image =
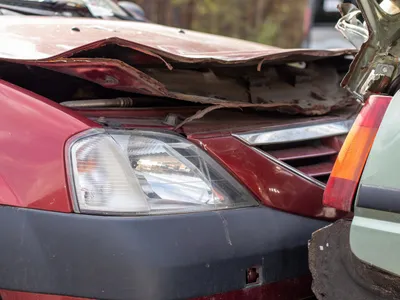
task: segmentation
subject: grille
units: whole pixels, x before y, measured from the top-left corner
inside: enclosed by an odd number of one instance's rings
[[[330,123],[299,126],[271,131],[271,130],[234,135],[253,147],[257,150],[283,166],[290,169],[294,172],[320,185],[324,185],[328,180],[333,168],[334,163],[354,120],[348,120],[344,121]]]
[[[296,169],[305,175],[322,183],[326,183],[331,173],[335,161],[342,144],[343,136],[337,137],[321,138],[298,142],[284,143],[269,145],[263,145],[257,146],[257,148],[289,166]]]

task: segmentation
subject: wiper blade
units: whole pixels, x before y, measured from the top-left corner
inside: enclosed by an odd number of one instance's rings
[[[52,11],[40,9],[18,6],[3,4],[0,3],[0,9],[3,9],[19,13],[26,15],[48,16],[55,16],[58,14]]]
[[[0,0],[0,9],[4,9],[26,15],[51,16],[78,17],[83,17],[107,19],[117,19],[122,20],[135,21],[136,19],[127,12],[126,15],[122,14],[126,11],[122,8],[121,14],[112,10],[106,15],[97,14],[85,1],[79,2],[67,0],[51,0],[43,1],[21,0]]]
[[[31,15],[52,16],[72,16],[72,15],[84,17],[93,17],[91,13],[85,5],[80,5],[77,3],[62,0],[50,1],[40,1],[18,0],[1,0],[0,4],[4,9],[8,9],[13,11]],[[71,15],[66,15],[69,13]]]

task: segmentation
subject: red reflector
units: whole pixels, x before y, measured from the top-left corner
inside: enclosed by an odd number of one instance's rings
[[[371,96],[367,103],[364,107],[360,113],[360,121],[359,126],[378,129],[381,123],[383,118],[391,99],[391,97],[376,96],[374,97]],[[358,122],[358,116],[357,119]]]
[[[353,181],[346,179],[333,177],[332,180],[329,180],[329,184],[326,187],[324,194],[324,205],[338,208],[336,204],[337,204],[337,199],[342,199],[342,203],[340,203],[340,209],[346,211],[349,206],[351,209],[351,201],[354,196],[355,191],[357,187],[357,183]]]
[[[365,164],[379,127],[392,97],[374,95],[369,98],[360,113],[357,117],[345,141],[336,160],[335,164],[325,190],[323,198],[323,204],[344,211],[351,211],[353,199]]]

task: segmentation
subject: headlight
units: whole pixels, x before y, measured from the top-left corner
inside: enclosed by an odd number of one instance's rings
[[[117,130],[107,131],[90,131],[73,139],[67,143],[67,167],[74,200],[75,211],[96,214],[146,214],[177,213],[234,208],[258,205],[254,199],[230,174],[198,147],[178,135],[155,132]]]

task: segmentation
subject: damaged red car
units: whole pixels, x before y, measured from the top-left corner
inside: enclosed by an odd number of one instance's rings
[[[3,245],[0,257],[0,295],[3,300],[28,299],[60,300],[82,298],[115,300],[126,299],[304,299],[312,296],[307,256],[307,242],[313,232],[343,215],[340,211],[322,206],[323,191],[337,154],[350,127],[357,107],[347,92],[339,87],[339,83],[350,62],[347,51],[286,50],[238,40],[146,23],[85,19],[3,16],[0,23],[0,164],[0,238]]]

